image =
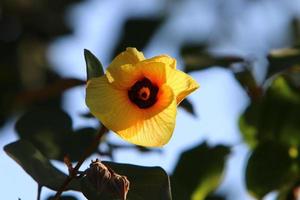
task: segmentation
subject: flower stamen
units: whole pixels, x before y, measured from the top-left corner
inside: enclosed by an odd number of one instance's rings
[[[130,89],[128,92],[128,96],[130,100],[140,108],[144,108],[142,109],[148,108],[152,106],[156,103],[157,99],[157,94],[159,89],[158,86],[154,85],[148,78],[143,78],[135,83]]]

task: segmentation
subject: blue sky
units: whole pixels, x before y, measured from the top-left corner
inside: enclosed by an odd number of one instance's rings
[[[72,6],[66,18],[75,30],[74,34],[57,39],[49,48],[48,56],[56,71],[66,77],[86,78],[83,54],[83,48],[93,51],[105,66],[109,65],[110,53],[116,44],[124,23],[128,17],[154,17],[160,15],[164,12],[169,12],[170,16],[154,36],[144,50],[145,57],[150,57],[160,54],[167,54],[178,59],[178,68],[184,65],[179,55],[179,48],[183,43],[209,41],[211,45],[210,51],[220,54],[236,54],[255,58],[255,67],[254,71],[258,76],[258,82],[263,76],[263,68],[267,64],[263,57],[271,48],[285,47],[289,42],[289,36],[286,30],[290,18],[300,13],[300,0],[279,0],[275,2],[270,0],[260,1],[227,0],[225,5],[224,1],[201,0],[170,1],[152,0],[147,1],[137,0],[105,0],[101,1],[92,0]],[[247,106],[248,100],[247,96],[235,80],[231,72],[216,67],[208,70],[191,74],[201,85],[200,89],[189,97],[196,107],[197,118],[190,115],[180,108],[179,110],[175,132],[171,140],[163,149],[163,154],[152,153],[145,155],[132,150],[118,151],[116,157],[116,161],[150,166],[161,166],[171,174],[180,152],[206,140],[210,145],[223,144],[233,145],[233,152],[230,156],[227,164],[224,179],[218,191],[227,194],[229,199],[251,199],[245,190],[243,179],[243,171],[248,154],[248,150],[240,138],[237,120],[243,109]],[[2,151],[0,151],[0,188],[4,188],[0,195],[4,199],[15,199],[19,198],[23,200],[36,198],[37,184],[21,168]],[[64,109],[72,116],[74,123],[74,128],[90,125],[95,126],[97,122],[93,120],[84,120],[77,115],[88,110],[84,102],[85,92],[84,87],[78,87],[67,91],[64,95]],[[15,117],[1,130],[5,133],[0,135],[0,147],[17,139],[13,129]],[[115,135],[110,133],[110,139],[116,142],[125,143]],[[52,163],[64,170],[64,166],[57,162]],[[45,189],[42,196],[48,196],[49,190]],[[273,199],[271,194],[267,199]],[[222,13],[218,12],[221,6]]]

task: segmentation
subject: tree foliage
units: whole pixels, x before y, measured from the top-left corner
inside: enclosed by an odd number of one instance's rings
[[[57,191],[70,174],[65,174],[51,164],[51,159],[66,163],[71,174],[72,166],[71,162],[79,162],[84,152],[96,138],[98,128],[88,126],[73,130],[72,118],[61,108],[61,98],[66,90],[85,84],[86,80],[81,80],[74,78],[63,78],[51,70],[51,64],[46,57],[48,46],[55,38],[72,33],[71,29],[65,22],[64,18],[67,7],[78,1],[73,0],[53,1],[11,1],[5,0],[1,2],[0,37],[0,86],[1,90],[0,107],[0,126],[4,125],[15,113],[20,114],[15,125],[18,140],[5,146],[4,151],[14,160],[41,186]],[[295,191],[299,190],[300,158],[300,68],[299,21],[292,20],[293,43],[288,47],[269,51],[264,57],[268,63],[266,75],[259,84],[254,74],[254,59],[244,56],[231,54],[225,55],[212,54],[209,50],[209,43],[191,44],[183,44],[180,51],[184,64],[185,73],[196,72],[214,67],[221,67],[231,73],[237,82],[249,96],[249,103],[237,121],[243,141],[247,144],[250,150],[249,157],[245,165],[245,181],[248,192],[255,198],[262,199],[270,192],[278,191],[278,199],[297,199]],[[133,148],[145,154],[157,150],[136,146],[124,146],[112,143],[106,138],[106,131],[98,146],[87,155],[106,155],[113,161],[103,161],[104,165],[118,174],[126,176],[130,182],[130,189],[127,195],[128,199],[154,200],[187,199],[200,200],[207,199],[225,199],[215,192],[222,181],[227,160],[232,154],[229,146],[220,145],[210,146],[204,142],[181,153],[172,174],[168,174],[160,167],[147,167],[113,162],[115,150],[125,148]],[[115,55],[129,46],[134,46],[142,50],[149,42],[155,33],[168,17],[164,15],[154,19],[136,18],[127,20],[124,25],[122,34],[111,55]],[[67,185],[66,190],[72,190],[83,193],[88,199],[111,199],[110,193],[99,191],[87,178],[83,170]],[[103,66],[96,56],[88,50],[84,50],[87,73],[87,80],[103,75]],[[190,100],[183,100],[180,105],[187,112],[196,117],[195,106]],[[77,200],[72,196],[62,196],[61,199]],[[90,118],[94,117],[89,113],[84,113],[81,117]],[[103,146],[107,147],[105,151],[101,150]],[[47,200],[55,198],[51,196]]]

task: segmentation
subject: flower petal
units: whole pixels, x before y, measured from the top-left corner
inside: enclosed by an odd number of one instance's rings
[[[160,89],[163,91],[160,97],[160,101],[152,108],[144,112],[144,119],[140,120],[134,125],[126,129],[117,132],[123,139],[129,142],[137,145],[153,147],[158,147],[162,146],[167,143],[170,139],[172,135],[175,126],[176,116],[177,111],[176,110],[176,100],[173,95],[172,89],[168,85],[163,85]]]
[[[176,69],[176,60],[173,58],[167,55],[158,55],[160,56],[156,56],[149,59],[144,60],[143,62],[161,62],[174,69]]]
[[[118,74],[118,70],[119,71],[121,66],[130,64],[133,65],[145,59],[145,58],[142,52],[140,52],[135,48],[126,48],[126,51],[124,51],[117,56],[108,67],[106,70],[106,72],[108,75],[109,82],[113,82],[117,76],[113,75],[115,74]]]
[[[116,69],[111,71],[106,74],[109,84],[110,83],[115,87],[119,89],[127,90],[137,81],[145,77],[146,77],[159,86],[165,83],[166,81],[166,66],[164,63],[154,62],[140,62],[135,65],[128,64],[113,68]]]
[[[136,70],[141,72],[141,74],[151,80],[151,82],[158,85],[159,86],[163,85],[166,81],[166,66],[164,63],[158,62],[141,62],[136,65]]]
[[[86,103],[90,109],[91,113],[94,115],[108,128],[115,131],[122,130],[133,125],[143,117],[142,112],[138,109],[136,105],[131,102],[128,97],[127,90],[120,90],[115,88],[110,84],[105,75],[100,77],[91,79],[87,84],[86,95]]]
[[[114,70],[111,70],[109,73],[107,70],[106,76],[109,83],[113,86],[119,89],[127,90],[138,80],[142,77],[142,73],[138,70],[137,71],[136,67],[130,64],[126,64],[114,68]]]
[[[168,68],[167,73],[167,83],[172,89],[175,95],[177,100],[177,104],[179,104],[185,97],[198,88],[199,88],[199,85],[192,77],[185,73],[181,71],[174,69]]]
[[[124,51],[117,56],[108,67],[107,70],[108,71],[112,70],[116,67],[118,67],[127,64],[132,64],[132,65],[137,63],[143,60],[145,60],[145,58],[142,52],[139,52],[136,48],[132,48],[128,47],[130,48],[126,48],[126,51]]]

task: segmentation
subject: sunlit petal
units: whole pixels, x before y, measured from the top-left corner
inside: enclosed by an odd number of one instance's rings
[[[176,118],[176,107],[186,96],[199,87],[196,81],[188,75],[176,69],[176,60],[166,55],[157,56],[149,59],[145,59],[142,53],[133,48],[127,48],[124,52],[118,55],[107,69],[106,74],[101,77],[88,80],[86,92],[86,102],[92,113],[109,129],[115,132],[121,137],[127,141],[141,146],[158,147],[162,146],[169,141],[174,130]]]
[[[185,73],[181,71],[174,69],[170,69],[170,67],[167,71],[167,83],[172,89],[175,95],[177,100],[177,104],[178,104],[188,95],[192,92],[199,88],[199,85],[192,77]]]
[[[164,63],[158,62],[141,62],[136,65],[136,70],[141,72],[141,74],[145,77],[149,78],[153,83],[159,85],[159,86],[165,83],[166,81],[166,66]]]
[[[130,48],[126,48],[126,51],[124,51],[118,55],[118,56],[114,58],[110,65],[107,67],[107,71],[108,73],[112,73],[117,70],[119,70],[119,67],[123,65],[129,64],[133,65],[143,60],[145,60],[145,58],[142,52],[139,52],[136,48],[132,48],[128,47]]]
[[[104,125],[110,129],[115,131],[122,130],[133,125],[143,117],[142,114],[136,105],[132,104],[128,98],[127,90],[120,90],[116,89],[110,85],[105,76],[103,76],[98,78],[94,78],[88,81],[86,92],[86,103],[90,109],[91,113],[97,117]]]
[[[158,147],[162,146],[167,143],[170,139],[172,135],[175,126],[176,116],[177,111],[176,110],[177,103],[175,98],[171,98],[172,94],[172,90],[168,87],[164,86],[164,93],[161,97],[161,102],[154,108],[144,113],[144,119],[139,121],[134,125],[126,129],[117,132],[123,139],[127,141],[141,146]],[[164,108],[165,105],[169,105],[168,106]]]
[[[164,63],[154,62],[150,62],[142,63],[140,62],[134,66],[130,64],[123,65],[115,68],[116,70],[110,71],[112,72],[107,72],[106,76],[107,76],[109,83],[110,83],[115,87],[121,89],[128,89],[137,81],[145,77],[149,78],[154,84],[161,85],[166,82],[166,67]]]
[[[160,56],[156,56],[149,59],[144,60],[143,62],[160,62],[165,64],[170,67],[174,69],[176,68],[176,60],[173,58],[167,55],[158,55]]]

